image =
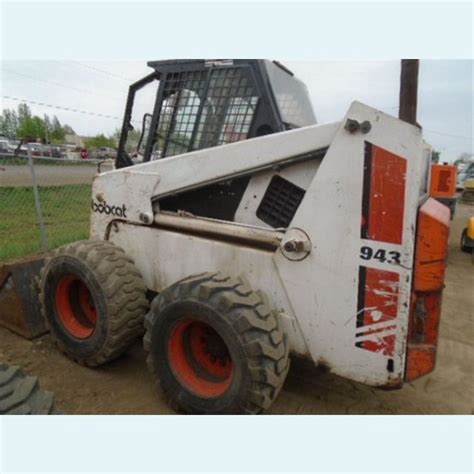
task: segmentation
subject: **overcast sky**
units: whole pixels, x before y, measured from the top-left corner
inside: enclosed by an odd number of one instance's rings
[[[55,114],[62,123],[68,123],[79,135],[110,134],[121,125],[120,120],[123,114],[128,84],[151,71],[143,62],[124,61],[120,62],[30,61],[3,61],[0,76],[2,97],[1,108],[16,108],[19,102],[6,96],[68,108],[77,110],[72,112],[29,103],[34,115]],[[473,153],[473,60],[430,60],[420,62],[418,121],[423,127],[426,140],[441,152],[442,160],[451,161],[464,152]],[[393,115],[398,114],[398,102],[400,66],[399,61],[321,61],[309,62],[281,61],[307,84],[315,112],[319,123],[335,121],[342,118],[352,100],[358,100]],[[79,113],[80,111],[109,116],[105,117]]]

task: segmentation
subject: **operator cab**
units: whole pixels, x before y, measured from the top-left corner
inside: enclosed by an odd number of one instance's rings
[[[116,163],[118,168],[211,147],[305,126],[317,124],[306,85],[283,65],[275,61],[238,59],[240,60],[175,60],[148,62],[153,72],[130,86]],[[173,211],[184,210],[197,215],[228,220],[232,220],[248,182],[248,178],[240,178],[159,200],[159,208]]]

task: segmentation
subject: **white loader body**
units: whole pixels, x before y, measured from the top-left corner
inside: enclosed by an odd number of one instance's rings
[[[401,386],[405,375],[418,208],[426,196],[428,164],[420,129],[354,101],[342,123],[316,125],[154,161],[101,174],[93,181],[91,238],[109,240],[121,247],[135,262],[150,290],[160,292],[173,283],[192,274],[223,271],[244,277],[252,287],[265,293],[274,309],[279,312],[292,352],[347,378],[375,386]],[[235,222],[225,222],[177,213],[161,212],[157,201],[163,197],[245,175],[251,178],[235,215]],[[301,200],[288,228],[272,228],[256,215],[271,180],[276,174],[303,190]],[[327,148],[324,158],[319,152]]]

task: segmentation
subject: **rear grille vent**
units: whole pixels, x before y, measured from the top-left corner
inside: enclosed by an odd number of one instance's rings
[[[272,179],[257,210],[257,217],[267,224],[274,228],[284,227],[288,227],[292,220],[305,194],[305,190],[299,187],[279,176],[275,175]]]

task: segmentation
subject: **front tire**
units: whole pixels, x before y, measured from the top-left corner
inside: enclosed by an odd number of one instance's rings
[[[40,297],[42,313],[54,339],[63,353],[80,364],[88,366],[97,366],[114,359],[120,355],[138,338],[144,333],[143,319],[148,307],[143,279],[132,261],[122,249],[107,241],[80,241],[55,250],[42,269],[40,284]]]
[[[203,273],[179,281],[162,292],[152,303],[152,307],[145,320],[146,334],[144,341],[145,348],[149,353],[148,364],[174,408],[187,413],[216,414],[255,414],[269,408],[281,389],[289,369],[288,344],[281,328],[278,314],[270,308],[263,293],[254,291],[239,278],[234,278],[218,273]]]

